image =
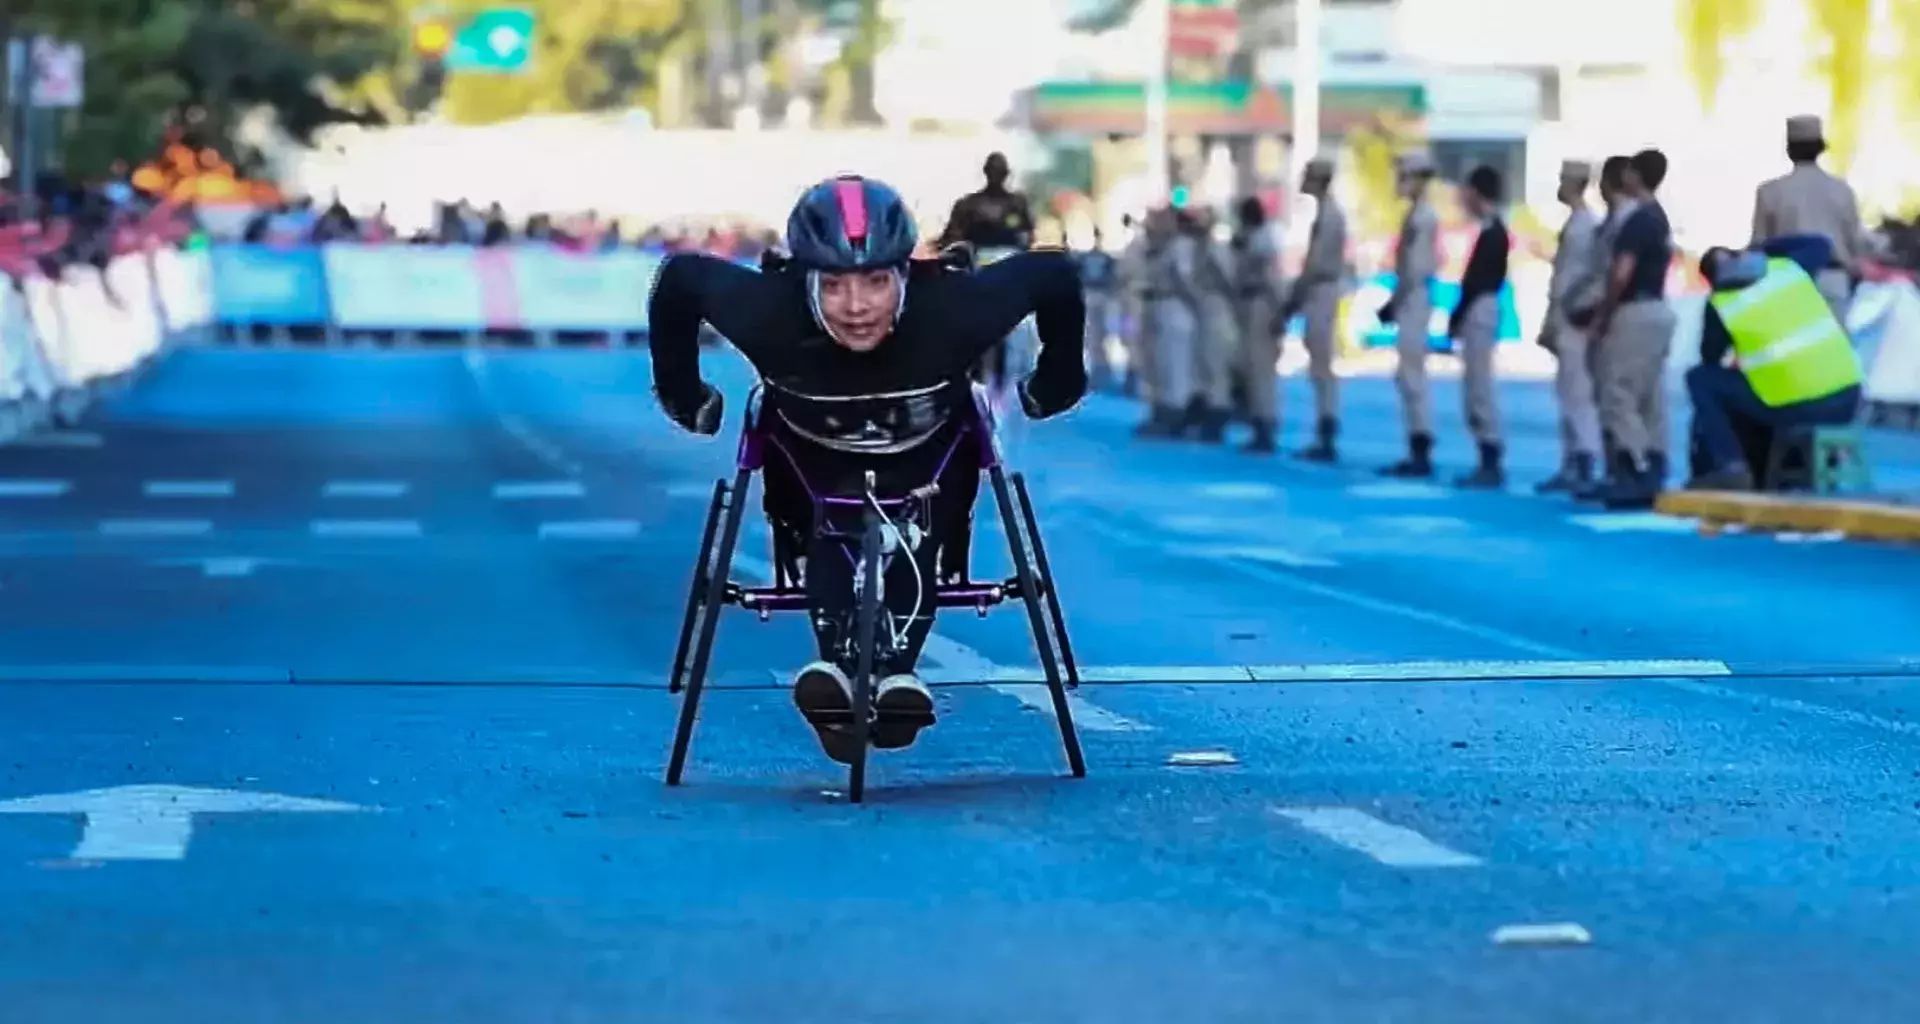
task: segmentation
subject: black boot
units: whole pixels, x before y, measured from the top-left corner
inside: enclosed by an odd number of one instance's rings
[[[1323,463],[1331,463],[1337,461],[1337,451],[1335,445],[1338,429],[1338,419],[1330,417],[1323,417],[1316,423],[1316,440],[1312,445],[1300,451],[1297,456],[1304,460]]]
[[[1242,450],[1256,454],[1272,454],[1276,449],[1277,426],[1273,421],[1262,419],[1251,419],[1252,436]]]
[[[1409,437],[1409,456],[1405,459],[1378,471],[1381,476],[1401,478],[1431,478],[1434,472],[1431,457],[1434,440],[1430,434],[1415,434]]]
[[[1226,428],[1233,418],[1230,410],[1201,405],[1194,419],[1194,426],[1199,442],[1210,444],[1219,444],[1225,441]]]
[[[1669,455],[1664,451],[1650,451],[1646,457],[1646,469],[1656,486],[1656,491],[1664,488],[1668,480],[1669,468]]]
[[[1661,484],[1646,461],[1629,452],[1621,452],[1613,478],[1599,498],[1608,511],[1644,511],[1651,510],[1660,491]]]
[[[1592,484],[1595,457],[1589,453],[1573,453],[1559,472],[1554,476],[1536,485],[1535,492],[1542,495],[1577,491]]]
[[[1480,463],[1473,472],[1458,477],[1455,482],[1458,487],[1476,489],[1499,489],[1505,486],[1506,481],[1502,465],[1503,450],[1499,444],[1482,442],[1478,447]]]
[[[1151,409],[1148,419],[1136,427],[1134,433],[1136,437],[1147,439],[1168,439],[1181,437],[1183,430],[1183,416],[1179,411],[1163,406],[1156,406]]]

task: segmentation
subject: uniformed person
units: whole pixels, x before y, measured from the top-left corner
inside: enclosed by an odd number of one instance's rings
[[[1086,306],[1086,346],[1090,378],[1095,387],[1103,389],[1114,387],[1118,382],[1109,345],[1117,319],[1119,276],[1117,262],[1113,254],[1106,250],[1102,233],[1096,228],[1093,233],[1091,247],[1077,256]]]
[[[1588,333],[1569,319],[1580,304],[1579,289],[1592,266],[1600,223],[1584,198],[1592,177],[1591,165],[1581,161],[1565,161],[1561,167],[1558,198],[1570,211],[1558,235],[1549,286],[1549,302],[1538,343],[1556,357],[1557,365],[1555,382],[1563,456],[1560,471],[1535,487],[1540,494],[1570,491],[1592,481],[1601,450],[1596,391],[1589,363]]]
[[[1131,233],[1121,253],[1118,266],[1124,328],[1123,337],[1127,355],[1127,373],[1123,391],[1130,396],[1153,402],[1151,387],[1152,331],[1145,300],[1148,282],[1149,232],[1144,222],[1127,215],[1122,220]]]
[[[1399,194],[1409,203],[1396,248],[1394,293],[1382,311],[1382,319],[1397,325],[1397,365],[1395,378],[1409,443],[1408,457],[1382,470],[1383,475],[1401,477],[1429,477],[1433,474],[1432,454],[1433,442],[1427,362],[1432,308],[1431,283],[1439,268],[1438,217],[1427,196],[1436,169],[1428,153],[1420,152],[1402,156],[1399,168]]]
[[[1202,442],[1217,443],[1224,440],[1225,429],[1233,417],[1234,376],[1239,363],[1240,334],[1234,306],[1235,293],[1228,240],[1218,236],[1213,210],[1183,211],[1186,241],[1191,246],[1194,282],[1198,289],[1200,330],[1196,340],[1195,393],[1188,406],[1190,428]]]
[[[1654,457],[1665,449],[1664,376],[1675,327],[1675,316],[1664,295],[1673,246],[1671,223],[1655,194],[1667,175],[1667,159],[1659,151],[1648,149],[1634,155],[1628,163],[1624,191],[1639,202],[1622,223],[1614,245],[1613,266],[1607,293],[1595,317],[1594,336],[1606,353],[1604,378],[1600,382],[1600,409],[1619,446],[1613,478],[1602,499],[1610,510],[1650,510],[1664,482],[1664,458]]]
[[[1336,443],[1339,424],[1338,378],[1335,372],[1337,314],[1342,284],[1346,274],[1347,225],[1345,215],[1331,191],[1335,165],[1328,158],[1313,158],[1303,172],[1301,191],[1315,200],[1316,210],[1299,277],[1293,282],[1281,318],[1283,325],[1297,314],[1305,314],[1304,342],[1308,357],[1308,373],[1315,399],[1315,441],[1299,453],[1303,459],[1330,463],[1337,458]]]
[[[1816,285],[1844,326],[1854,284],[1859,275],[1859,260],[1868,250],[1855,192],[1848,183],[1819,167],[1818,159],[1827,149],[1822,122],[1818,116],[1803,115],[1789,118],[1786,125],[1786,149],[1794,168],[1787,174],[1764,183],[1757,189],[1751,244],[1757,250],[1770,242],[1802,236],[1822,237],[1831,248],[1830,265],[1815,277]]]
[[[1627,155],[1609,156],[1602,164],[1599,187],[1605,210],[1586,271],[1573,291],[1578,297],[1568,320],[1587,334],[1589,371],[1594,382],[1597,417],[1600,423],[1602,464],[1595,478],[1573,488],[1572,494],[1577,500],[1599,502],[1611,485],[1615,468],[1620,464],[1618,442],[1607,410],[1599,401],[1601,383],[1609,377],[1608,362],[1610,350],[1600,344],[1601,336],[1594,328],[1598,310],[1606,298],[1613,271],[1615,247],[1622,224],[1638,208],[1639,200],[1627,192],[1625,180],[1630,159]]]
[[[1277,316],[1285,298],[1278,266],[1278,252],[1268,227],[1265,207],[1257,197],[1246,197],[1238,204],[1238,228],[1232,240],[1233,274],[1236,310],[1241,339],[1252,436],[1246,448],[1253,453],[1270,453],[1276,450],[1279,419],[1277,366],[1284,323]]]
[[[1501,177],[1492,167],[1480,166],[1470,172],[1463,198],[1467,213],[1481,225],[1461,278],[1459,301],[1449,320],[1448,335],[1456,345],[1462,365],[1464,409],[1467,426],[1477,445],[1478,467],[1457,481],[1461,487],[1496,488],[1505,487],[1503,434],[1497,399],[1495,360],[1500,314],[1500,297],[1506,288],[1511,237],[1498,211],[1505,187]]]
[[[1200,290],[1196,280],[1200,255],[1190,231],[1173,209],[1165,208],[1149,214],[1143,297],[1144,312],[1152,335],[1151,380],[1152,403],[1149,418],[1137,431],[1140,436],[1172,438],[1183,437],[1189,424],[1189,410],[1199,392],[1195,372],[1198,363]]]

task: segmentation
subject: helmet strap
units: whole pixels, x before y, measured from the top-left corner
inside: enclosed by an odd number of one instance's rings
[[[818,326],[836,342],[842,342],[824,315],[821,303],[821,295],[823,271],[809,270],[806,275],[806,290],[810,311]],[[907,277],[901,267],[891,267],[887,270],[895,278],[898,296],[894,316],[894,325],[898,323],[904,312],[907,289]]]

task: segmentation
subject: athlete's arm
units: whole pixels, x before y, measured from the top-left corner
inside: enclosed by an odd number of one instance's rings
[[[701,415],[719,394],[701,378],[699,334],[702,321],[709,323],[765,375],[778,339],[775,334],[783,293],[776,275],[766,275],[705,254],[689,253],[669,257],[657,276],[648,305],[650,353],[653,365],[656,395],[670,418],[688,429],[710,434],[716,426]]]
[[[1035,317],[1041,348],[1028,390],[1042,417],[1070,409],[1085,393],[1087,382],[1085,363],[1085,301],[1076,266],[1068,253],[1053,248],[1015,254],[971,274],[947,274],[926,282],[925,288],[909,297],[908,313],[927,330],[957,373],[972,365],[1030,314]]]
[[[963,196],[956,200],[951,209],[946,223],[937,243],[939,249],[967,239],[973,218],[970,196]]]

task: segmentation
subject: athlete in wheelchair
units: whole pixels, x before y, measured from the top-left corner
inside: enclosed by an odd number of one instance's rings
[[[1064,251],[1029,251],[976,270],[965,259],[914,260],[917,228],[902,198],[882,182],[848,175],[817,184],[800,199],[787,222],[788,257],[753,270],[697,253],[674,256],[661,269],[649,304],[656,395],[670,419],[692,432],[714,435],[722,422],[722,395],[700,377],[698,335],[703,320],[731,341],[762,377],[748,416],[735,486],[717,485],[674,670],[674,688],[680,687],[697,616],[704,613],[668,779],[678,782],[719,604],[732,603],[761,612],[804,606],[814,629],[819,656],[796,673],[792,695],[830,757],[852,767],[856,800],[867,748],[905,748],[934,720],[934,700],[915,670],[938,606],[993,605],[1008,596],[1027,601],[1077,775],[1083,771],[1051,654],[1040,637],[1041,574],[1029,566],[1000,466],[991,421],[968,376],[983,354],[1025,317],[1034,315],[1042,344],[1035,371],[1016,388],[1027,415],[1048,418],[1073,407],[1085,395],[1084,302],[1075,265]],[[972,509],[983,471],[990,473],[1023,583],[975,587],[967,580]],[[726,580],[748,474],[761,474],[780,587],[748,589]],[[1030,533],[1035,525],[1021,485],[1021,510]]]

